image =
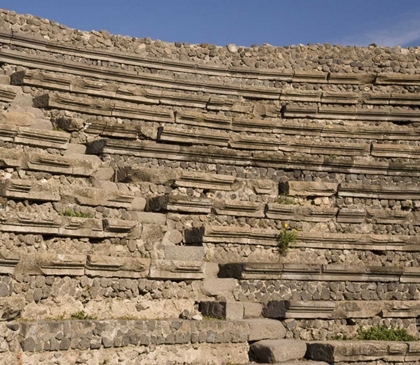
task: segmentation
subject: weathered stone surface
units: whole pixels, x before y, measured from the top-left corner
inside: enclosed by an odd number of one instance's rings
[[[338,185],[337,183],[309,182],[302,181],[289,181],[284,183],[280,183],[280,192],[293,196],[302,196],[306,197],[311,196],[330,196],[335,195],[337,191]]]
[[[234,320],[234,321],[243,319],[243,305],[239,302],[228,302],[210,301],[205,302],[199,302],[199,308],[200,312],[205,316],[219,319]]]
[[[18,319],[20,317],[25,305],[25,300],[21,297],[0,297],[0,321],[9,321]]]
[[[247,323],[249,326],[249,334],[248,341],[274,340],[284,338],[286,334],[286,330],[281,322],[276,320],[266,319],[246,319],[241,322]]]
[[[172,260],[189,261],[187,260],[196,261],[202,261],[204,258],[204,248],[196,246],[180,246],[166,245],[164,250],[165,252],[165,260]]]
[[[194,261],[162,260],[152,260],[150,268],[149,278],[155,279],[174,280],[188,280],[190,279],[195,280],[204,278],[205,274],[202,261]]]
[[[363,361],[379,361],[404,362],[407,356],[410,352],[411,342],[398,342],[376,341],[327,341],[323,342],[308,342],[308,348],[306,357],[310,359],[330,362],[344,362],[349,363]],[[412,361],[418,361],[418,354],[410,359]]]
[[[336,302],[320,301],[299,301],[290,300],[286,301],[269,301],[264,307],[262,311],[263,316],[267,318],[285,319],[290,318],[296,319],[301,318],[313,319],[318,318],[331,318],[334,310],[336,306]]]
[[[294,359],[298,360],[305,356],[306,348],[306,342],[297,340],[281,339],[283,340],[265,340],[259,341],[251,345],[250,351],[257,358],[259,362],[274,363],[279,362],[283,362]]]
[[[140,278],[145,277],[149,274],[150,259],[130,258],[126,257],[122,258],[108,256],[92,255],[87,256],[86,269],[86,275],[91,276],[109,277],[132,278]]]
[[[210,296],[214,296],[223,295],[227,293],[231,294],[235,290],[237,283],[235,279],[231,279],[229,278],[225,279],[215,278],[210,278],[206,277],[206,278],[203,282],[202,290],[205,295]]]

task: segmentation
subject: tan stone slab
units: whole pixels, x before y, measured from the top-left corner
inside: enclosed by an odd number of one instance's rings
[[[14,100],[18,93],[18,88],[14,87],[15,86],[4,85],[0,85],[0,101],[3,102],[11,102]]]
[[[138,225],[138,221],[131,221],[123,219],[113,218],[103,219],[103,223],[104,235],[106,237],[126,237],[130,236],[133,232],[135,227]],[[138,238],[137,236],[132,238]]]
[[[135,140],[142,135],[142,128],[139,124],[134,124],[110,122],[106,122],[102,120],[94,119],[88,119],[86,122],[87,128],[85,129],[86,133],[97,134],[101,136],[119,138],[131,139]],[[157,136],[157,127],[156,129],[156,138]]]
[[[293,319],[326,319],[333,318],[333,313],[336,306],[336,302],[328,301],[309,301],[287,300],[281,301],[270,301],[263,307],[262,315],[267,318],[284,319],[292,318]]]
[[[420,191],[417,185],[403,184],[405,185],[374,185],[368,184],[346,183],[340,183],[338,191],[338,196],[343,196],[367,198],[382,199],[399,199],[397,200],[414,199],[412,200],[420,199]]]
[[[15,270],[16,265],[19,263],[19,258],[10,257],[8,256],[8,252],[2,252],[4,253],[0,253],[0,274],[5,275],[13,275]],[[0,304],[0,308],[1,310],[1,306]]]
[[[250,228],[243,227],[206,225],[205,229],[205,233],[202,241],[206,243],[223,244],[227,244],[231,243],[236,244],[253,244],[273,246],[277,246],[278,242],[277,237],[279,233],[278,230]]]
[[[335,73],[329,73],[328,78],[328,83],[335,84],[371,84],[375,82],[376,75],[372,74],[362,73],[337,73],[333,72]]]
[[[336,194],[338,186],[338,183],[313,182],[301,181],[289,181],[284,183],[280,183],[280,192],[287,194],[291,196],[316,197],[328,197]]]
[[[258,341],[254,343],[250,346],[250,350],[253,355],[257,358],[259,363],[282,363],[291,360],[297,360],[301,359],[305,357],[306,349],[306,344],[304,341],[288,339],[278,339],[274,340],[264,340]]]
[[[278,150],[279,142],[276,138],[272,137],[262,137],[253,135],[241,134],[232,135],[229,141],[229,147],[234,149],[257,150]]]
[[[102,219],[75,217],[64,216],[62,219],[62,224],[59,229],[56,235],[74,237],[99,238],[104,238]]]
[[[419,86],[420,84],[420,76],[418,75],[406,75],[395,73],[382,73],[377,75],[375,83],[379,84],[390,85],[402,85]]]
[[[226,147],[228,146],[229,139],[230,137],[228,133],[223,131],[217,131],[201,128],[192,128],[184,129],[175,127],[167,126],[159,128],[158,141],[161,142],[168,142],[173,143],[175,142],[183,144],[196,145],[212,145]]]
[[[57,155],[38,153],[30,153],[25,156],[23,167],[31,170],[47,172],[58,174],[87,176],[91,176],[95,170],[94,163],[87,158],[93,156],[88,156],[85,158],[74,158]]]
[[[60,149],[61,150],[66,150],[68,146],[68,142],[71,136],[67,133],[62,131],[50,131],[35,129],[36,128],[19,127],[19,130],[17,134],[14,139],[15,143],[39,147]]]
[[[299,206],[282,204],[274,203],[267,203],[268,210],[267,208],[266,214],[267,218],[274,219],[297,221],[318,222],[326,222],[334,219],[337,214],[338,210],[337,208],[324,207],[308,206]]]
[[[212,204],[211,200],[203,198],[193,198],[186,196],[164,195],[149,199],[148,207],[151,211],[158,212],[163,211],[183,213],[198,214],[209,214],[211,210]]]
[[[284,90],[283,90],[280,96],[280,100],[283,101],[293,101],[314,102],[321,102],[322,91],[299,90],[297,89],[286,89]]]
[[[416,159],[420,158],[420,147],[407,145],[408,144],[381,144],[373,143],[372,148],[371,155],[376,157],[397,158],[405,158]]]
[[[415,236],[389,235],[361,234],[322,233],[316,232],[303,232],[299,232],[295,246],[296,247],[300,247],[326,249],[366,250],[393,251],[400,251],[415,252],[420,250],[420,240]]]
[[[123,257],[115,257],[99,255],[88,255],[86,265],[86,269],[85,274],[89,276],[128,278],[134,279],[147,277],[150,266],[150,259]]]
[[[60,201],[59,186],[57,185],[51,184],[46,181],[44,182],[40,182],[28,180],[16,179],[11,179],[0,183],[1,196],[9,198],[18,199],[32,200],[37,201]]]
[[[256,133],[265,132],[271,132],[278,124],[278,120],[264,119],[259,119],[255,118],[234,118],[232,122],[232,130],[239,132],[258,132]]]
[[[227,200],[219,201],[214,202],[213,206],[213,210],[219,215],[225,215],[243,217],[247,217],[262,218],[265,216],[264,211],[265,204],[259,203],[248,202],[244,201]]]
[[[413,213],[405,211],[397,210],[387,210],[371,208],[367,207],[367,218],[372,219],[375,223],[380,224],[397,224],[410,221],[414,221]]]
[[[116,117],[132,119],[136,119],[159,122],[173,122],[174,119],[172,111],[160,108],[120,101],[95,99],[96,98],[76,96],[69,94],[53,92],[34,98],[34,106],[41,108],[49,108],[69,110],[87,114],[92,114],[112,117]]]
[[[343,92],[322,92],[321,100],[320,101],[321,103],[332,104],[357,104],[359,100],[359,96],[357,93]]]
[[[342,208],[338,210],[337,219],[337,223],[342,223],[359,224],[364,222],[366,217],[366,210],[362,208]]]
[[[225,130],[231,130],[232,119],[221,115],[206,113],[208,114],[202,113],[181,111],[176,113],[176,124],[182,124],[191,125],[197,127],[202,127],[218,129]]]
[[[0,217],[0,231],[31,234],[37,234],[58,235],[61,226],[63,222],[63,218],[57,215],[44,217],[37,214],[32,214],[26,213],[22,214],[8,211],[8,212],[2,211]]]
[[[22,163],[23,155],[22,150],[12,149],[11,149],[0,147],[0,167],[4,168],[9,167],[20,167],[21,163]]]
[[[73,255],[49,253],[32,253],[29,255],[22,255],[18,264],[15,269],[15,274],[34,275],[59,276],[83,276],[85,272],[86,255]]]
[[[200,280],[205,278],[204,263],[201,261],[187,261],[165,260],[152,260],[151,263],[149,275],[148,277],[151,279],[174,280]]]
[[[292,78],[292,82],[303,83],[326,83],[327,81],[328,73],[324,72],[312,71],[295,71]]]
[[[233,189],[233,184],[235,181],[235,177],[230,175],[212,174],[203,172],[195,171],[191,171],[183,170],[177,178],[174,183],[176,187],[189,187],[208,190],[218,190],[229,191]]]
[[[73,202],[81,205],[92,206],[102,206],[131,209],[135,197],[133,192],[129,191],[119,191],[117,190],[113,191],[102,189],[86,187],[87,186],[78,186],[64,185],[60,187],[60,193],[63,203],[71,203]]]

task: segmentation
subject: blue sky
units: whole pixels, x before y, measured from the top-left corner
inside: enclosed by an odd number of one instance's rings
[[[209,43],[220,45],[231,43],[243,46],[267,43],[278,46],[297,44],[324,43],[350,45],[367,45],[371,43],[387,46],[420,46],[420,0],[179,0],[0,0],[0,7],[20,13],[35,15],[56,21],[70,27],[89,31],[105,29],[114,34],[130,35],[136,37],[148,37],[170,42]]]

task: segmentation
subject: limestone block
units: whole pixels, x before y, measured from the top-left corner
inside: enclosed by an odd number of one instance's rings
[[[263,306],[261,303],[251,302],[242,302],[244,309],[244,319],[259,318],[261,317]]]
[[[204,266],[202,261],[190,261],[168,260],[153,260],[151,264],[149,276],[150,279],[175,280],[199,280],[205,278]]]
[[[4,168],[11,167],[20,167],[23,158],[23,154],[21,150],[13,149],[9,149],[1,147],[0,148],[0,167]]]
[[[206,225],[203,242],[208,243],[219,243],[250,244],[274,246],[278,245],[277,237],[278,235],[278,230],[262,229],[258,229],[243,227],[219,226],[214,226]]]
[[[229,302],[209,301],[199,302],[199,309],[201,313],[205,316],[219,319],[232,320],[243,320],[243,308],[242,303],[238,302]]]
[[[103,224],[101,219],[88,218],[76,217],[63,217],[62,222],[58,230],[57,234],[61,236],[78,237],[96,238],[100,238],[104,237]]]
[[[18,93],[18,88],[17,88],[13,86],[0,84],[0,101],[3,102],[11,102],[14,100]]]
[[[147,182],[160,185],[171,185],[176,178],[177,174],[174,170],[170,169],[161,169],[147,168],[136,165],[129,168],[119,169],[117,173],[117,177],[118,181],[125,182]]]
[[[292,82],[314,83],[327,83],[327,78],[329,74],[327,72],[311,71],[306,71],[296,70],[293,75],[292,80]]]
[[[407,199],[420,199],[420,192],[417,186],[408,184],[400,185],[374,185],[368,184],[346,183],[340,183],[338,191],[338,195],[345,197],[347,196],[352,197],[371,198],[378,199],[396,199],[400,200]]]
[[[226,215],[242,217],[248,217],[261,218],[265,216],[264,211],[265,205],[260,203],[256,203],[244,201],[226,200],[216,200],[213,205],[213,210],[219,215]]]
[[[376,157],[395,158],[405,158],[416,159],[420,158],[420,148],[416,146],[412,146],[403,144],[383,144],[373,143],[372,148],[371,155]]]
[[[375,77],[377,76],[373,74],[359,73],[340,73],[332,72],[334,73],[330,73],[329,72],[328,83],[337,84],[371,84],[375,82]]]
[[[278,189],[277,185],[274,181],[267,179],[248,179],[250,180],[246,180],[246,183],[249,188],[253,190],[256,194],[267,195],[273,195],[273,196],[278,194]]]
[[[86,146],[81,144],[72,143],[68,143],[67,148],[64,154],[64,156],[68,156],[81,155],[85,154],[86,150]]]
[[[357,93],[343,92],[323,92],[321,97],[321,101],[322,103],[331,104],[357,104],[359,99]]]
[[[167,245],[164,247],[165,257],[166,260],[195,261],[202,261],[204,258],[204,247],[196,246],[183,246]]]
[[[38,147],[49,148],[53,148],[63,150],[67,149],[70,136],[69,134],[63,131],[55,131],[41,130],[37,128],[19,127],[18,132],[14,139],[15,143]]]
[[[48,172],[58,174],[86,176],[90,176],[95,172],[94,162],[87,158],[93,156],[87,156],[83,159],[79,158],[66,157],[55,155],[36,153],[29,153],[25,158],[24,167],[31,170]]]
[[[94,175],[93,175],[95,179],[102,180],[107,180],[105,181],[111,180],[114,176],[115,171],[114,170],[112,167],[104,167],[102,168],[98,168]]]
[[[285,101],[291,101],[316,102],[321,102],[321,95],[323,95],[322,91],[301,90],[291,89],[286,89],[281,93],[280,98],[280,100]]]
[[[169,245],[171,246],[176,245],[182,242],[183,238],[182,233],[179,231],[175,229],[170,229],[172,230],[168,230],[163,237],[162,242],[163,245]],[[182,246],[179,246],[181,249],[182,251]]]
[[[378,224],[401,224],[410,220],[414,221],[414,215],[410,212],[399,210],[387,210],[371,208],[368,207],[366,210],[367,212],[367,218],[372,220]]]
[[[0,231],[7,232],[14,232],[38,234],[58,235],[63,222],[63,218],[57,215],[45,216],[34,214],[16,214],[10,211],[11,212],[0,212]]]
[[[162,142],[179,143],[193,145],[214,145],[218,146],[227,147],[229,139],[230,138],[228,133],[223,131],[215,131],[210,129],[198,128],[190,128],[186,129],[170,126],[159,127],[158,137],[157,141]]]
[[[133,237],[132,233],[136,234],[134,229],[138,224],[138,222],[121,219],[112,218],[114,219],[104,219],[103,222],[104,233],[104,237],[129,237],[133,239],[140,238],[138,237]]]
[[[39,182],[27,180],[14,179],[10,179],[0,183],[0,192],[1,196],[9,198],[20,199],[24,199],[38,201],[60,201],[59,186],[48,183],[47,181],[43,182]]]
[[[91,276],[110,277],[127,278],[131,278],[135,279],[139,278],[143,278],[147,276],[149,271],[150,263],[150,259],[139,258],[117,257],[98,255],[90,255],[87,257],[86,268],[86,275]]]
[[[166,223],[166,215],[164,214],[159,213],[143,212],[131,211],[130,213],[129,211],[130,218],[132,221],[136,221],[142,224],[148,224],[165,225]]]
[[[220,115],[209,114],[181,111],[183,112],[177,112],[176,117],[176,123],[181,124],[192,125],[196,127],[203,127],[219,129],[224,130],[231,130],[231,118],[224,117]]]
[[[173,184],[177,187],[188,187],[212,190],[221,190],[228,191],[232,189],[232,186],[235,180],[235,177],[230,175],[213,174],[200,172],[196,171],[182,171]]]
[[[159,196],[149,199],[148,203],[148,207],[150,211],[156,212],[165,211],[181,213],[205,214],[209,214],[211,210],[212,203],[209,199],[201,198],[194,198],[186,196],[164,195],[163,196]]]
[[[75,203],[88,206],[103,206],[117,208],[122,208],[131,209],[135,198],[133,192],[129,191],[108,190],[93,188],[82,186],[73,186],[60,186],[60,194],[61,194],[63,203]],[[141,198],[140,207],[145,205],[145,199]]]
[[[254,319],[248,319],[242,320],[243,323],[247,323],[249,326],[249,334],[248,341],[274,340],[277,340],[286,337],[286,330],[281,322],[277,320],[256,318]]]
[[[273,120],[251,118],[247,119],[243,118],[235,118],[232,123],[232,130],[238,132],[262,132],[260,131],[268,132],[272,132],[275,127],[277,126],[277,122]]]
[[[365,209],[361,208],[357,209],[358,208],[342,208],[338,210],[337,218],[337,222],[340,223],[349,223],[353,224],[358,223],[362,223],[365,221],[366,213]]]
[[[301,181],[289,181],[284,183],[280,183],[279,188],[280,192],[293,196],[314,197],[321,197],[325,196],[328,197],[336,194],[338,186],[338,183],[311,182]]]
[[[288,220],[295,221],[318,222],[327,222],[336,217],[338,209],[329,207],[303,206],[297,206],[293,205],[272,203],[267,203],[268,208],[266,214],[267,218],[274,219]]]
[[[220,279],[222,278],[209,278],[205,277],[207,278],[203,282],[202,291],[205,295],[210,296],[215,296],[222,295],[227,293],[231,294],[235,290],[238,282],[234,279],[230,278]]]
[[[255,135],[239,134],[235,134],[230,138],[229,143],[229,147],[234,149],[257,150],[278,150],[279,146],[279,142],[276,138],[272,137],[256,137]]]
[[[289,300],[285,301],[269,301],[264,307],[262,313],[264,317],[268,318],[285,319],[289,318],[298,319],[309,319],[324,318],[322,319],[332,318],[332,314],[336,306],[336,302],[324,301],[300,301]]]
[[[406,75],[395,73],[381,73],[377,75],[375,83],[376,82],[377,84],[381,84],[388,85],[390,84],[395,85],[407,85],[416,86],[420,85],[420,77],[417,75]]]
[[[6,252],[1,252],[0,255],[0,274],[6,274],[13,275],[15,270],[16,265],[19,263],[19,258],[13,257],[12,257]]]
[[[16,273],[31,275],[64,276],[83,276],[85,272],[86,255],[76,255],[41,253],[33,253],[29,255],[22,255],[18,264],[15,269],[15,275]]]
[[[304,341],[285,339],[281,339],[279,340],[264,340],[253,343],[250,348],[251,353],[257,358],[259,362],[271,363],[282,362],[297,359],[295,360],[301,359],[305,356],[306,348],[306,344]]]

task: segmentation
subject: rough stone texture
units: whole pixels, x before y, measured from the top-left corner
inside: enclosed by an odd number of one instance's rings
[[[248,324],[250,329],[249,330],[249,336],[248,341],[257,341],[269,339],[279,339],[284,338],[286,334],[286,330],[280,321],[267,319],[248,319],[242,321]]]
[[[265,340],[259,341],[251,345],[250,349],[253,355],[257,358],[259,362],[274,363],[279,362],[283,362],[295,359],[298,360],[304,357],[306,352],[306,343],[302,341],[294,340],[287,340],[283,339],[281,340]]]

